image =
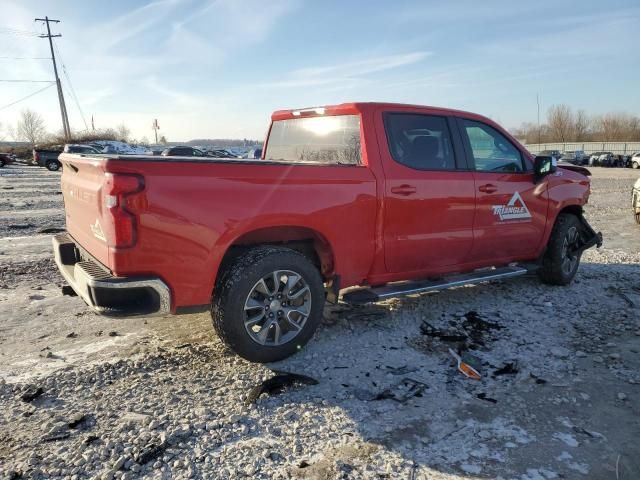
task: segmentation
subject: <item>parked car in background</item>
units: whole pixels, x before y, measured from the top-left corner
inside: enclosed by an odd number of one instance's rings
[[[230,152],[226,150],[222,149],[213,149],[215,150],[211,150],[207,151],[207,156],[211,157],[220,158],[238,158],[237,156]]]
[[[599,166],[608,167],[613,166],[614,156],[611,152],[595,152],[590,155],[589,160],[589,166]]]
[[[64,147],[63,152],[66,153],[90,154],[97,154],[102,152],[102,149],[98,149],[90,145],[76,144],[66,144]]]
[[[247,152],[246,158],[249,159],[260,159],[262,155],[262,148],[255,148],[257,149],[252,149]]]
[[[46,148],[33,148],[33,156],[34,162],[38,165],[46,168],[51,171],[56,171],[61,168],[61,164],[58,160],[59,155],[63,152],[64,146],[62,145],[56,145]]]
[[[631,155],[630,160],[630,164],[631,168],[638,169],[640,169],[640,152],[636,152]]]
[[[563,161],[571,163],[577,165],[584,165],[588,163],[588,158],[585,153],[581,150],[576,150],[574,151],[565,151],[561,158]]]
[[[38,165],[46,168],[51,171],[56,171],[61,168],[61,164],[58,158],[61,153],[91,154],[93,155],[101,153],[101,151],[93,146],[82,144],[68,144],[64,145],[56,145],[45,148],[35,148],[33,151],[34,162]]]
[[[189,146],[175,146],[164,149],[161,154],[161,156],[176,156],[199,157],[203,157],[207,156],[206,153],[199,149]]]
[[[559,160],[562,156],[562,153],[558,150],[544,150],[537,154],[539,156],[550,156],[554,157]]]
[[[1,168],[8,164],[14,163],[16,159],[15,155],[11,153],[0,153],[0,168]]]
[[[634,213],[635,220],[640,226],[640,178],[638,178],[634,185],[632,189],[632,209]]]

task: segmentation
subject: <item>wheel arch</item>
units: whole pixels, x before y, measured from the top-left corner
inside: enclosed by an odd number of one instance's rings
[[[580,218],[582,218],[584,210],[582,205],[578,203],[570,203],[562,206],[555,211],[555,215],[550,219],[547,222],[538,257],[538,262],[545,255],[550,237],[560,215],[564,213],[572,214]]]
[[[258,228],[244,232],[236,237],[227,245],[219,265],[214,282],[214,286],[221,273],[227,267],[241,254],[250,248],[263,245],[274,245],[283,246],[299,252],[309,259],[318,269],[324,281],[334,278],[335,262],[334,250],[325,235],[312,228],[298,225],[287,225],[285,226],[274,226]]]

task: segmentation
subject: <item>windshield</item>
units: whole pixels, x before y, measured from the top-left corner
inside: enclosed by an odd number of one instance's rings
[[[359,165],[361,161],[360,130],[360,117],[356,115],[343,115],[339,116],[320,116],[274,121],[271,128],[264,159],[280,161],[336,164]]]

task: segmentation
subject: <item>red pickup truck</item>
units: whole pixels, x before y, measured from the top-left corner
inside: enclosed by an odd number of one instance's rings
[[[353,103],[299,110],[275,111],[261,160],[61,154],[62,181],[68,233],[54,237],[55,258],[64,277],[88,304],[102,314],[123,316],[194,312],[211,309],[213,324],[222,339],[241,356],[257,362],[274,361],[295,353],[310,339],[320,320],[325,300],[336,301],[344,288],[360,286],[341,295],[346,302],[371,302],[395,296],[520,275],[535,271],[544,282],[565,286],[574,278],[583,250],[603,242],[581,215],[591,189],[588,170],[570,164],[560,167],[553,157],[532,157],[512,136],[491,120],[472,113],[432,107],[376,103]]]

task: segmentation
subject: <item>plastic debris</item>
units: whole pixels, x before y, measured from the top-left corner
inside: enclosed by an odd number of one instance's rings
[[[429,323],[424,320],[420,326],[421,333],[424,335],[439,339],[446,342],[457,342],[466,341],[468,337],[465,332],[461,332],[450,330],[444,330],[438,329],[433,326]]]
[[[425,383],[409,378],[403,378],[400,382],[393,386],[386,389],[376,396],[374,400],[390,399],[402,403],[406,403],[410,398],[417,397],[421,397],[423,392],[429,387]]]
[[[463,360],[460,355],[453,350],[449,348],[449,352],[453,358],[457,361],[457,368],[461,373],[467,377],[476,380],[481,380],[481,375],[479,371],[468,363]]]

